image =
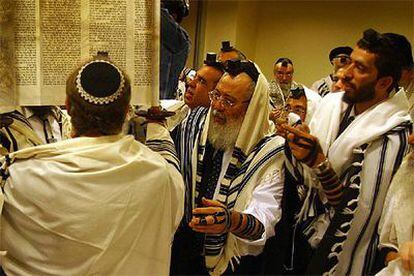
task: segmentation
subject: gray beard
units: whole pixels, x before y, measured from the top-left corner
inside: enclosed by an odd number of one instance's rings
[[[290,93],[291,85],[290,83],[288,84],[279,84],[280,87],[285,97],[287,97]]]
[[[227,120],[225,124],[222,125],[213,121],[213,114],[211,114],[209,127],[208,132],[208,140],[214,149],[228,151],[233,149],[237,140],[238,135],[244,118],[244,116],[240,116],[237,120]],[[215,112],[215,110],[212,111]]]

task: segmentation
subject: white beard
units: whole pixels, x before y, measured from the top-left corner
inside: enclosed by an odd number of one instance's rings
[[[221,124],[214,122],[213,116],[214,117],[213,113],[215,114],[220,113],[213,109],[213,111],[210,118],[210,122],[208,132],[208,140],[214,148],[214,149],[227,151],[233,149],[237,139],[244,117],[245,116],[241,116],[234,120],[227,120],[225,124]]]
[[[287,84],[279,84],[280,87],[284,95],[286,96],[290,94],[291,84],[291,83]]]

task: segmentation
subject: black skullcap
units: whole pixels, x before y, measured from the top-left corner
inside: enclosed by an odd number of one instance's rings
[[[105,97],[109,96],[113,94],[117,91],[120,86],[121,82],[121,76],[119,72],[115,67],[108,63],[100,62],[95,62],[86,66],[82,71],[80,79],[81,84],[84,90],[89,94],[95,97]]]
[[[339,46],[341,47],[337,47],[331,50],[329,54],[329,60],[331,61],[339,55],[345,55],[350,56],[353,50],[351,47],[347,46]]]
[[[222,46],[221,51],[224,52],[229,52],[235,50],[233,46],[232,48],[230,41],[222,41]]]
[[[413,57],[412,52],[412,48],[410,43],[406,37],[402,35],[394,33],[386,33],[382,35],[389,39],[392,45],[399,56],[401,64],[403,68],[412,68],[414,65]]]
[[[95,59],[85,64],[78,72],[76,79],[76,85],[79,95],[86,101],[93,104],[102,105],[108,104],[117,100],[124,92],[125,79],[122,71],[109,61],[105,60]]]
[[[292,60],[291,60],[288,58],[283,57],[278,59],[277,59],[275,63],[274,63],[275,65],[279,63],[283,63],[282,64],[283,67],[287,67],[288,65],[289,64],[293,66],[293,64]]]
[[[260,74],[253,62],[247,61],[233,60],[229,60],[225,69],[225,71],[229,73],[232,77],[239,75],[239,74],[244,72],[245,73],[256,83]]]
[[[224,71],[223,64],[217,60],[217,56],[216,53],[210,52],[206,54],[206,59],[204,60],[204,64],[208,66],[214,67],[219,70],[222,71]]]

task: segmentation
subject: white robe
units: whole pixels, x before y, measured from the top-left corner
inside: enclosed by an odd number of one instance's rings
[[[386,247],[398,250],[403,244],[414,240],[414,181],[413,177],[414,159],[414,152],[412,152],[407,156],[406,156],[400,168],[394,177],[389,189],[385,202],[379,226],[380,241],[379,248]],[[383,269],[380,275],[404,275],[408,275],[408,271],[405,271],[402,267],[401,260],[399,259],[391,263],[389,263],[387,267]]]
[[[4,186],[5,201],[1,221],[1,250],[6,250],[7,254],[2,260],[1,264],[5,272],[10,275],[167,275],[169,270],[172,237],[182,216],[184,191],[183,181],[176,167],[165,161],[162,156],[152,151],[129,136],[114,135],[95,138],[78,138],[53,144],[36,147],[13,153],[10,157],[15,160],[8,168],[10,175]]]

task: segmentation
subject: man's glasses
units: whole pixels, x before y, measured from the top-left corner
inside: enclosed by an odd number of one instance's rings
[[[334,60],[338,60],[339,62],[340,63],[346,65],[344,64],[349,64],[351,61],[350,57],[346,55],[338,55],[338,56],[334,58]]]
[[[208,85],[207,84],[207,81],[199,76],[200,75],[196,75],[193,79],[193,81],[197,82],[195,83],[199,83],[204,86]]]
[[[235,106],[238,102],[235,101],[228,98],[223,97],[217,90],[213,90],[209,92],[209,97],[212,102],[215,101],[220,101],[222,105],[226,108],[229,108]],[[247,101],[243,101],[240,103],[247,103],[251,101],[249,100],[245,100]]]

